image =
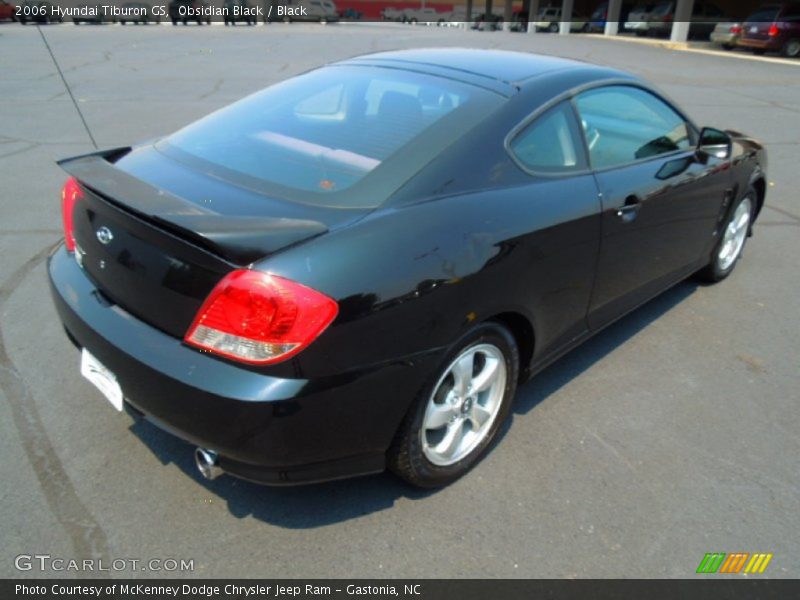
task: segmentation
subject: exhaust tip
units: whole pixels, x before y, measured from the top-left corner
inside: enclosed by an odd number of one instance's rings
[[[200,448],[195,449],[195,460],[198,470],[203,477],[208,480],[213,480],[223,474],[223,470],[219,467],[219,461],[217,453],[211,450]]]

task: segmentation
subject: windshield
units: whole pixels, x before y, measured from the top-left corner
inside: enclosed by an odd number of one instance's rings
[[[345,190],[382,173],[385,193],[387,180],[402,175],[402,171],[432,152],[460,132],[464,133],[486,114],[485,103],[498,104],[501,97],[482,89],[450,80],[397,69],[357,66],[332,66],[313,71],[266,89],[218,111],[177,132],[158,145],[159,150],[179,160],[194,163],[205,171],[234,183],[275,193],[287,198],[332,206],[359,206],[381,201],[373,196],[365,199]]]

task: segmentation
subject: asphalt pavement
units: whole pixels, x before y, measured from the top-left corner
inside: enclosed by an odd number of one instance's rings
[[[763,577],[800,576],[800,314],[798,162],[800,147],[800,70],[797,65],[749,60],[588,37],[467,32],[460,29],[393,25],[275,25],[253,27],[0,26],[0,365],[0,538],[0,577],[53,576],[59,572],[16,569],[15,556],[30,553],[70,559],[193,559],[194,570],[171,575],[202,577],[691,577],[706,552],[769,552],[775,555]],[[377,50],[429,46],[496,47],[564,56],[630,70],[655,83],[686,108],[699,124],[747,131],[765,142],[770,153],[768,202],[733,276],[715,287],[685,282],[618,322],[520,389],[511,424],[496,449],[466,478],[442,491],[422,494],[387,474],[302,488],[271,489],[225,477],[207,483],[195,472],[191,447],[150,425],[116,412],[79,373],[79,356],[60,328],[47,288],[43,258],[60,237],[59,189],[65,177],[53,161],[100,147],[121,146],[165,134],[251,92],[325,62]],[[135,569],[105,575],[155,577],[165,572]]]

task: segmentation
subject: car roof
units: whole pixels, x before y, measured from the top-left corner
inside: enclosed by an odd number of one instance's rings
[[[334,64],[365,64],[414,70],[451,78],[486,87],[510,96],[527,80],[547,73],[577,69],[592,69],[593,65],[557,57],[510,51],[456,48],[431,48],[381,52],[348,59]],[[593,67],[599,70],[606,70],[599,67]]]

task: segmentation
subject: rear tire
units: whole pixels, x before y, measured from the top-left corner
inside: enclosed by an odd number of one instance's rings
[[[782,53],[784,57],[791,58],[796,58],[800,57],[800,38],[792,38],[785,43],[782,49]]]
[[[559,25],[556,23],[551,23],[548,28],[549,33],[557,33],[559,30]]]
[[[509,413],[516,390],[519,371],[519,351],[513,335],[499,323],[487,322],[476,327],[459,340],[421,391],[403,421],[387,454],[387,462],[390,470],[413,485],[425,488],[434,488],[448,485],[464,475],[487,453]]]
[[[716,283],[728,277],[735,267],[741,256],[752,226],[757,204],[757,194],[754,188],[750,187],[740,201],[732,208],[723,228],[720,233],[720,238],[713,251],[708,265],[698,272],[698,276],[701,280],[711,283]]]

